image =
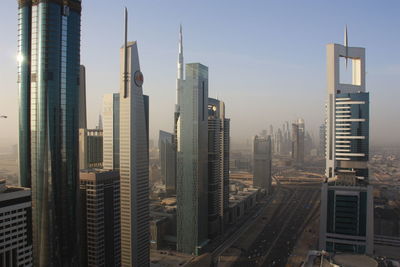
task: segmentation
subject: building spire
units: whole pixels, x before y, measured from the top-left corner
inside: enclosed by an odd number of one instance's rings
[[[126,6],[125,8],[125,20],[124,39],[124,72],[123,76],[124,82],[124,98],[126,98],[128,94],[127,95],[128,89],[128,71],[127,67],[128,61],[127,47],[128,29],[128,12]]]
[[[180,24],[179,41],[179,48],[178,65],[178,73],[177,78],[180,79],[184,79],[183,75],[184,73],[184,65],[183,48],[183,37],[182,28],[182,24]]]
[[[344,40],[344,44],[346,51],[346,57],[345,55],[346,63],[346,69],[348,65],[348,36],[347,23],[345,26]]]

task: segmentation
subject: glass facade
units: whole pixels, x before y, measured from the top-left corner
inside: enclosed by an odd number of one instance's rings
[[[166,187],[166,191],[168,195],[174,195],[176,192],[176,154],[175,147],[174,143],[175,137],[172,133],[170,133],[163,131],[159,131],[159,153],[160,163],[161,175],[165,182]]]
[[[178,98],[181,102],[179,106],[180,113],[177,124],[177,188],[177,250],[189,254],[197,254],[201,253],[201,249],[207,241],[208,229],[208,222],[207,218],[208,210],[208,197],[207,193],[208,189],[207,181],[208,167],[208,68],[202,64],[196,63],[186,64],[186,80],[181,81],[183,84],[182,90],[179,91],[180,96]]]
[[[78,109],[80,54],[80,16],[81,10],[80,1],[66,1],[62,3],[55,1],[19,1],[20,31],[19,39],[21,58],[19,70],[20,104],[20,159],[21,185],[32,185],[32,208],[34,261],[36,266],[75,266],[78,262],[78,227],[77,223],[78,177],[78,128],[79,114]]]
[[[18,74],[19,108],[19,173],[20,185],[24,187],[31,187],[31,175],[30,144],[30,81],[31,75],[30,75],[31,35],[31,7],[27,6],[21,6],[18,11]]]

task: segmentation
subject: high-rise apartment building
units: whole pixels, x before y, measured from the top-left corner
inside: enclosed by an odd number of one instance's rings
[[[162,179],[165,181],[167,195],[174,195],[176,192],[176,158],[175,143],[175,138],[174,134],[163,131],[159,131],[159,154],[161,174]]]
[[[230,139],[229,141],[230,120],[225,117],[225,106],[224,102],[212,98],[208,98],[208,234],[209,238],[213,238],[217,235],[223,233],[224,217],[229,207],[229,151]]]
[[[19,97],[19,152],[20,184],[25,187],[32,187],[32,213],[34,262],[36,266],[75,266],[79,263],[78,254],[78,188],[79,176],[78,148],[80,61],[80,44],[81,0],[58,1],[54,0],[42,1],[32,1],[18,0],[18,75]]]
[[[373,204],[372,187],[368,181],[369,135],[369,94],[366,90],[365,83],[365,49],[358,47],[348,47],[347,42],[347,32],[345,45],[335,44],[327,44],[327,51],[328,71],[327,76],[328,80],[327,115],[326,131],[327,135],[326,144],[326,182],[322,185],[321,202],[320,239],[319,244],[321,249],[331,252],[373,253]],[[345,60],[346,64],[352,63],[352,80],[350,84],[342,83],[340,75],[340,59]]]
[[[294,165],[299,167],[303,166],[304,162],[305,148],[305,129],[304,120],[300,118],[297,121],[292,124],[292,158]]]
[[[120,57],[121,61],[120,68],[120,169],[120,180],[121,190],[120,194],[121,202],[121,266],[127,266],[144,267],[150,265],[149,258],[149,161],[148,109],[149,105],[148,97],[143,95],[143,76],[140,70],[138,51],[136,42],[127,42],[127,11],[125,12],[125,44],[120,50]]]
[[[103,168],[110,170],[119,170],[120,158],[119,160],[120,152],[120,100],[120,96],[118,92],[113,94],[107,94],[103,96],[103,117],[104,121],[103,130]]]
[[[33,266],[32,249],[32,237],[31,214],[31,189],[20,187],[12,187],[6,186],[6,180],[1,178],[0,183],[0,262],[0,266],[4,267],[25,266]]]
[[[79,129],[79,169],[98,168],[102,168],[103,164],[103,130],[95,129]]]
[[[266,190],[267,194],[271,192],[272,166],[272,158],[271,154],[272,154],[271,140],[270,136],[265,137],[255,136],[253,142],[253,185],[262,188]]]
[[[82,266],[105,266],[114,267],[121,266],[120,233],[120,184],[118,171],[113,171],[97,169],[80,170],[80,193],[82,229],[81,234],[81,258]]]
[[[86,129],[87,127],[87,123],[86,94],[86,71],[85,66],[81,65],[80,66],[79,86],[79,129]]]

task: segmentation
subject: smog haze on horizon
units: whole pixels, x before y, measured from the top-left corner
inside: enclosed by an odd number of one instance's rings
[[[398,115],[400,111],[400,54],[398,46],[400,42],[400,2],[395,0],[385,1],[384,5],[379,2],[357,0],[348,5],[348,1],[341,0],[332,2],[322,1],[251,1],[197,1],[116,1],[110,5],[109,1],[83,1],[81,55],[81,64],[86,66],[88,128],[95,128],[102,108],[103,94],[119,92],[119,49],[123,43],[123,9],[126,5],[130,11],[129,35],[131,40],[137,40],[144,79],[143,92],[150,96],[150,138],[157,140],[159,130],[172,131],[174,106],[176,101],[176,76],[179,24],[183,25],[183,44],[185,63],[199,62],[209,67],[209,95],[225,102],[227,117],[231,118],[231,130],[232,142],[244,142],[270,125],[281,127],[284,121],[292,122],[299,117],[304,118],[306,127],[317,139],[319,126],[324,122],[325,112],[324,102],[327,93],[326,82],[326,43],[343,43],[344,27],[348,26],[349,46],[366,47],[366,90],[370,92],[371,144],[399,145],[400,127]],[[0,115],[6,115],[7,119],[0,119],[0,148],[18,143],[17,37],[17,0],[0,2],[0,14],[4,22],[0,26],[2,37],[0,44]]]

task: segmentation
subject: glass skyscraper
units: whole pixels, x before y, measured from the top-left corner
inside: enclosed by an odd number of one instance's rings
[[[304,163],[305,145],[305,126],[303,118],[299,118],[296,122],[292,123],[292,158],[294,166],[298,167],[302,167]]]
[[[272,154],[271,138],[268,134],[268,136],[255,136],[253,142],[253,185],[264,189],[267,193],[271,193],[272,158],[271,154]]]
[[[179,117],[177,123],[178,134],[177,153],[177,250],[189,254],[200,254],[201,250],[208,241],[208,168],[208,67],[198,63],[186,64],[186,79],[182,81],[184,86],[180,89]]]
[[[175,138],[174,134],[170,133],[160,130],[159,135],[159,154],[160,164],[161,176],[165,183],[166,187],[166,191],[168,195],[175,195],[176,191],[176,154],[174,142]]]
[[[36,266],[75,266],[79,263],[78,254],[78,227],[77,223],[78,211],[78,142],[80,63],[80,41],[81,1],[77,0],[58,1],[54,0],[40,1],[19,0],[18,48],[19,122],[19,151],[20,185],[32,188],[32,216],[34,260]]]

